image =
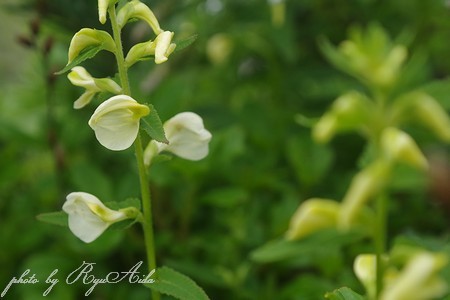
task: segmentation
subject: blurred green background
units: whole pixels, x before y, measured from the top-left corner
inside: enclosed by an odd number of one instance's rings
[[[169,62],[156,66],[150,60],[136,65],[130,71],[134,99],[152,102],[164,121],[182,110],[200,114],[213,136],[208,157],[198,163],[176,158],[153,166],[151,171],[158,263],[172,267],[190,276],[214,299],[321,299],[324,293],[344,285],[363,292],[352,271],[352,261],[356,254],[372,250],[370,241],[348,238],[274,261],[252,260],[252,251],[283,235],[294,211],[303,200],[314,196],[340,200],[356,170],[365,142],[357,135],[340,135],[329,146],[315,145],[310,136],[310,128],[297,120],[317,119],[338,95],[359,84],[333,68],[324,59],[317,46],[317,38],[324,35],[336,44],[345,39],[349,25],[379,22],[393,37],[406,32],[414,38],[408,48],[422,63],[410,73],[412,87],[439,80],[427,86],[428,91],[450,111],[450,81],[445,85],[450,69],[450,4],[443,0],[354,0],[350,1],[302,0],[271,1],[257,0],[154,0],[145,2],[152,8],[164,29],[175,31],[175,41],[198,33],[198,38],[192,46],[170,57]],[[110,230],[93,243],[87,245],[76,239],[68,229],[37,222],[38,213],[60,210],[67,194],[73,191],[89,192],[106,201],[116,201],[139,196],[138,176],[132,151],[112,152],[99,145],[87,123],[95,105],[76,112],[71,107],[83,90],[71,85],[65,75],[52,75],[66,64],[68,45],[73,34],[83,27],[93,27],[109,31],[109,27],[98,22],[96,0],[3,0],[0,5],[0,290],[29,268],[42,282],[34,285],[12,285],[4,299],[41,299],[48,286],[43,280],[56,268],[61,281],[45,299],[81,299],[88,287],[82,284],[68,285],[63,282],[66,276],[84,261],[96,263],[95,272],[99,277],[113,271],[127,270],[144,258],[142,234],[137,225],[126,232]],[[449,148],[412,125],[410,131],[431,159],[433,172],[421,174],[411,169],[401,169],[392,185],[392,202],[389,214],[389,241],[393,244],[397,235],[431,249],[449,252],[450,182]],[[98,285],[88,299],[145,299],[150,292],[137,284]],[[96,77],[114,76],[114,58],[109,52],[82,64]],[[144,24],[133,23],[124,30],[124,48],[153,37]],[[450,280],[450,272],[447,268],[444,275]]]

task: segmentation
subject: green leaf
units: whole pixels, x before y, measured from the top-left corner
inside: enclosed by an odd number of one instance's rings
[[[56,212],[44,213],[43,213],[36,216],[37,220],[51,224],[56,225],[67,227],[68,225],[68,216],[65,212],[61,211]]]
[[[149,104],[148,105],[150,108],[150,114],[145,117],[141,119],[141,123],[142,127],[149,136],[153,139],[159,142],[166,143],[167,145],[168,141],[165,135],[162,122],[156,110],[153,105]]]
[[[326,299],[335,300],[365,300],[365,298],[347,287],[342,287],[330,293],[327,293],[325,296]]]
[[[293,241],[282,239],[272,241],[255,250],[251,254],[251,260],[261,263],[269,263],[292,259],[299,257],[306,256],[316,253],[318,249],[336,248],[346,244],[354,243],[364,237],[364,233],[355,231],[343,234],[339,233],[336,229],[329,229],[316,233],[301,240]]]
[[[162,267],[157,270],[155,276],[157,282],[144,284],[148,288],[173,297],[177,299],[184,300],[208,300],[209,298],[203,290],[193,280],[186,276],[170,268],[166,267]]]
[[[54,74],[58,75],[62,74],[68,71],[74,67],[78,65],[85,60],[93,58],[96,54],[102,50],[106,49],[105,48],[103,44],[99,44],[101,45],[98,45],[87,47],[81,51],[79,55],[68,64],[61,70]]]
[[[174,53],[178,52],[186,48],[195,42],[195,41],[198,37],[198,34],[196,34],[179,41],[176,41],[175,44],[177,45],[174,51]]]
[[[309,139],[304,139],[297,137],[292,137],[287,140],[286,155],[290,162],[293,166],[299,182],[309,188],[320,182],[322,178],[326,175],[330,168],[333,161],[333,153],[327,146],[314,143]],[[306,161],[305,157],[309,158]]]

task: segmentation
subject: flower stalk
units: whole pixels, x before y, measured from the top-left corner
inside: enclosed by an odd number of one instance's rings
[[[148,176],[144,162],[143,148],[140,134],[138,133],[134,144],[136,160],[138,168],[141,193],[141,198],[143,210],[143,220],[142,225],[144,234],[146,253],[148,264],[148,271],[150,272],[156,268],[155,248],[154,237],[153,222],[152,207]],[[131,96],[131,92],[125,60],[123,52],[123,48],[121,38],[121,29],[117,21],[116,10],[115,6],[113,5],[108,8],[108,12],[110,19],[113,32],[113,36],[116,46],[116,58],[121,85],[125,95]],[[160,300],[160,294],[152,289],[152,299],[156,300]]]

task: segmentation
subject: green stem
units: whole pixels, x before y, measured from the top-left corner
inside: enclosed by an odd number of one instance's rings
[[[115,54],[118,67],[119,76],[123,91],[124,94],[131,96],[131,91],[129,83],[127,69],[125,65],[125,61],[123,52],[123,48],[121,38],[121,29],[118,25],[117,22],[115,6],[113,5],[109,7],[108,11],[111,22],[113,32],[113,36],[116,46],[116,52]]]
[[[143,228],[148,266],[148,271],[150,272],[156,268],[155,248],[151,196],[149,186],[148,174],[145,166],[141,136],[138,134],[134,143],[135,153],[138,169],[141,192],[141,196],[144,220],[141,223]],[[131,91],[124,59],[123,48],[121,38],[121,30],[117,23],[115,6],[113,5],[109,7],[108,11],[110,18],[113,32],[113,36],[116,46],[116,52],[115,54],[117,62],[119,75],[124,95],[125,94],[131,96]],[[152,290],[152,299],[159,300],[160,296],[159,292]]]
[[[386,251],[386,238],[387,216],[387,201],[385,193],[382,192],[376,199],[376,219],[375,236],[374,240],[376,252],[376,299],[378,299],[381,292],[383,288],[384,266],[383,261],[383,257]]]

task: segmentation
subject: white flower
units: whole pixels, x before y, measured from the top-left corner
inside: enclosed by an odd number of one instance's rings
[[[207,156],[209,151],[209,143],[212,137],[211,133],[205,129],[202,118],[196,114],[191,112],[184,112],[176,115],[164,123],[164,130],[169,144],[160,143],[153,140],[151,141],[145,150],[144,157],[146,165],[149,165],[154,155],[163,151],[168,151],[182,158],[195,161],[200,160]]]
[[[177,44],[171,43],[174,33],[169,31],[165,31],[160,33],[157,37],[154,42],[156,46],[155,47],[155,62],[156,64],[160,64],[168,60],[168,56],[173,52]]]
[[[119,11],[117,15],[117,22],[120,28],[123,28],[129,19],[140,19],[145,21],[151,27],[155,34],[158,34],[162,32],[158,21],[151,9],[143,3],[137,0],[133,0],[124,5]]]
[[[105,147],[111,150],[117,151],[126,149],[130,147],[136,139],[139,129],[140,118],[149,114],[150,110],[148,106],[140,104],[132,98],[126,95],[117,95],[103,102],[94,112],[89,121],[89,125],[95,132],[97,140]]]
[[[86,90],[74,103],[74,108],[79,109],[85,106],[90,103],[95,94],[102,91],[107,91],[116,94],[120,93],[122,89],[116,82],[109,78],[95,78],[90,75],[85,68],[79,66],[72,68],[72,71],[68,74],[68,78],[73,85],[85,88]]]
[[[73,192],[66,197],[66,201],[63,206],[63,210],[68,214],[68,225],[73,234],[83,241],[89,243],[93,241],[98,237],[112,224],[129,218],[125,212],[112,210],[107,207],[95,196],[84,192]]]

